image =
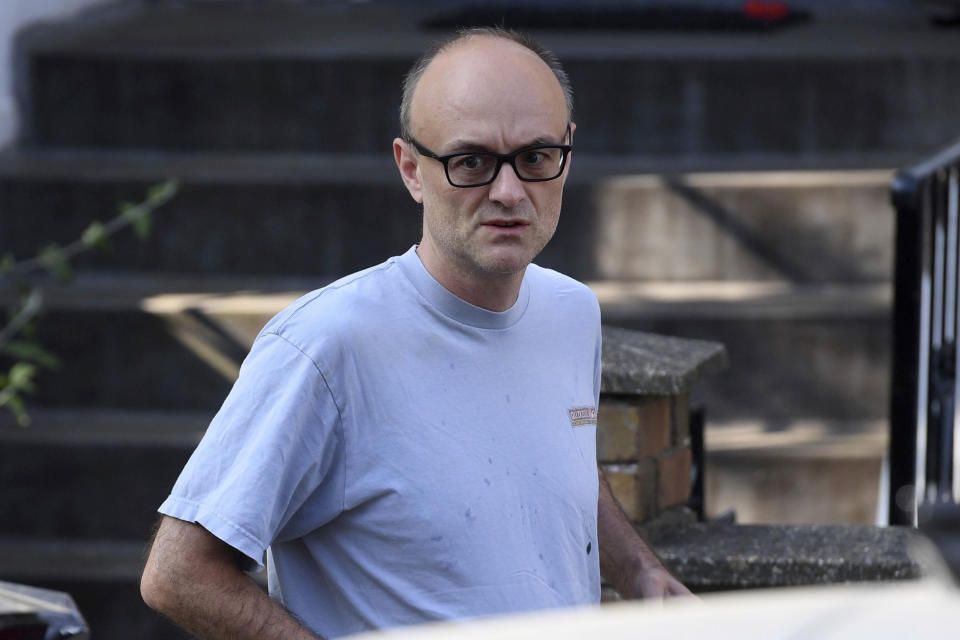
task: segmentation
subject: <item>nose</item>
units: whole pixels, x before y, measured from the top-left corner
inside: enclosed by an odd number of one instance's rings
[[[523,182],[519,179],[510,163],[504,162],[501,167],[499,172],[490,186],[489,195],[489,199],[499,203],[503,206],[509,208],[514,207],[526,198],[526,194]]]

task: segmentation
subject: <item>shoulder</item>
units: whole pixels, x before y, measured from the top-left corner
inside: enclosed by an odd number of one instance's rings
[[[304,295],[271,319],[263,328],[260,335],[276,334],[306,352],[310,351],[309,345],[335,338],[361,327],[380,321],[383,309],[394,303],[403,280],[394,257],[383,263],[344,277],[326,286]]]
[[[553,270],[530,264],[526,276],[529,280],[531,305],[531,317],[534,321],[538,332],[550,333],[557,337],[558,342],[569,345],[575,343],[581,344],[592,353],[599,350],[601,339],[601,313],[597,297],[591,289],[579,281]]]
[[[582,282],[552,269],[541,267],[535,264],[530,264],[525,275],[529,280],[532,294],[542,301],[556,305],[573,307],[581,312],[595,314],[599,320],[599,302],[594,292]]]

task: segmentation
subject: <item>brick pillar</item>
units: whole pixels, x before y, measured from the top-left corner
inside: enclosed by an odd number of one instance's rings
[[[657,520],[695,519],[695,513],[681,508],[690,498],[692,457],[689,422],[689,388],[702,376],[717,373],[727,366],[727,356],[722,344],[664,336],[612,327],[603,327],[603,364],[597,434],[598,465],[604,470],[614,495],[634,523],[655,526]],[[601,597],[605,601],[618,599],[619,595],[608,586],[604,586]]]
[[[638,524],[649,521],[668,509],[684,504],[690,496],[692,458],[689,435],[688,393],[681,393],[677,395],[601,394],[597,435],[597,454],[614,494],[630,519]]]

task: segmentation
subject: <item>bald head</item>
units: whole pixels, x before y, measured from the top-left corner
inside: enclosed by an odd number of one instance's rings
[[[419,58],[405,77],[400,113],[401,138],[408,140],[414,135],[414,101],[424,75],[436,59],[469,45],[488,45],[492,44],[513,45],[505,48],[515,54],[522,50],[538,59],[542,68],[551,74],[559,92],[566,112],[566,120],[571,123],[573,115],[573,100],[572,91],[567,75],[559,61],[553,53],[535,41],[515,31],[499,28],[480,27],[460,31],[454,35],[436,44]],[[507,68],[506,60],[500,60],[500,69]]]
[[[410,134],[427,146],[440,143],[453,144],[462,140],[496,147],[501,142],[511,148],[518,144],[531,144],[548,132],[561,137],[568,121],[566,105],[561,87],[552,72],[535,53],[515,42],[489,36],[473,36],[438,54],[423,73],[412,98],[410,113]],[[553,125],[544,127],[545,122]]]

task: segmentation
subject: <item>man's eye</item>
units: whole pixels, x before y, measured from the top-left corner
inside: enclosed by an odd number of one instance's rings
[[[520,159],[522,163],[528,166],[534,166],[543,162],[547,159],[547,155],[540,151],[528,151],[523,154]]]
[[[482,168],[486,165],[487,161],[485,157],[480,155],[467,155],[457,157],[453,162],[454,169],[477,170]]]

